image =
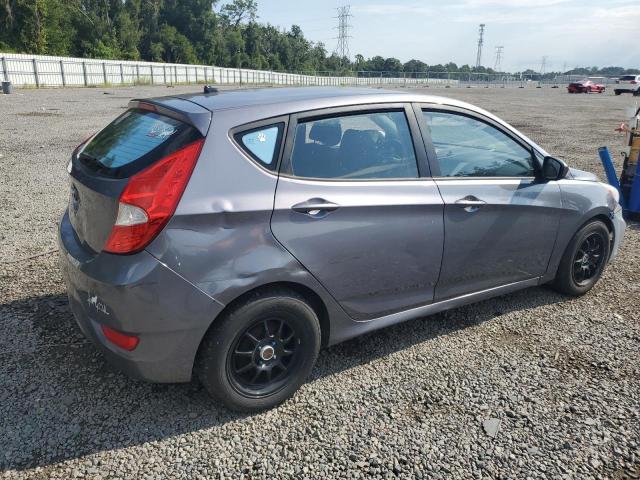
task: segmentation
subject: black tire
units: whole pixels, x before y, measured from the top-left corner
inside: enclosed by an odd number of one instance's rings
[[[615,95],[617,96],[621,95],[622,92],[621,91],[616,89],[617,90],[614,90]]]
[[[633,96],[640,96],[640,89],[637,90],[633,92]]]
[[[196,364],[196,373],[211,397],[233,410],[244,412],[258,411],[276,406],[292,396],[309,375],[317,358],[321,342],[321,333],[318,317],[303,297],[292,291],[280,289],[254,294],[227,312],[213,324],[202,343]]]
[[[567,246],[557,271],[555,279],[552,284],[553,288],[562,293],[573,296],[580,296],[588,292],[599,280],[608,261],[610,250],[610,234],[606,225],[602,221],[593,220],[582,227],[574,236]]]

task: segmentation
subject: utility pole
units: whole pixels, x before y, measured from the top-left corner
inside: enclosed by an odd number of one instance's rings
[[[501,71],[501,64],[502,52],[504,48],[503,46],[496,46],[495,49],[496,50],[495,55],[494,71],[499,72]]]
[[[338,41],[335,52],[343,62],[344,58],[349,59],[350,56],[348,39],[352,37],[348,34],[351,27],[349,23],[349,18],[353,16],[350,13],[350,5],[347,5],[337,8],[338,14],[338,27],[337,25],[338,35],[337,39]]]
[[[477,67],[478,69],[481,65],[481,60],[483,43],[483,39],[485,27],[485,24],[480,24],[479,27],[479,37],[477,47],[476,69]]]

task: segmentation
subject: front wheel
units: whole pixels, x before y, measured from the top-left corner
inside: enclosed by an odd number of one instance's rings
[[[614,90],[614,94],[617,96],[621,95],[622,92],[619,90]]]
[[[608,260],[610,252],[610,234],[606,225],[602,221],[593,220],[581,228],[573,237],[566,249],[557,271],[556,277],[552,285],[559,292],[573,296],[579,296],[588,292],[597,282],[600,278]]]
[[[318,316],[304,299],[296,293],[288,290],[277,290],[267,293],[256,294],[238,305],[215,322],[206,336],[198,356],[197,373],[202,383],[212,398],[233,410],[245,412],[256,411],[274,407],[292,396],[311,372],[320,348],[321,338]]]

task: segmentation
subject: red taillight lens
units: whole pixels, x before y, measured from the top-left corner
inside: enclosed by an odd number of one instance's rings
[[[639,83],[635,80],[631,80],[630,84],[631,83],[632,84],[636,84]]]
[[[125,334],[117,331],[106,326],[102,325],[101,328],[104,335],[107,340],[113,344],[125,350],[129,351],[133,351],[137,347],[139,343],[139,339],[137,336]]]
[[[126,254],[138,252],[151,242],[166,224],[173,214],[182,195],[197,161],[204,139],[200,139],[162,159],[135,175],[131,177],[120,197],[118,216],[104,249],[108,253]]]

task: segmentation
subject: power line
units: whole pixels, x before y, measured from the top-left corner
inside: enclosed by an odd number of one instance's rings
[[[352,37],[348,34],[351,27],[349,23],[349,18],[353,16],[350,12],[350,5],[347,5],[337,8],[338,14],[337,19],[338,17],[338,35],[337,39],[338,41],[335,52],[341,59],[348,58],[350,57],[348,39]]]
[[[497,46],[495,47],[496,53],[495,58],[494,69],[497,73],[501,71],[501,66],[502,52],[504,48],[504,46]]]
[[[485,27],[485,24],[480,24],[479,27],[479,36],[477,49],[476,68],[479,68],[481,65],[481,60],[483,43],[483,39]]]

